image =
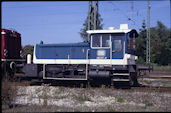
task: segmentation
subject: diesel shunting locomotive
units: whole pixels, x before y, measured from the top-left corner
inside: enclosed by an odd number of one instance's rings
[[[121,24],[119,29],[115,29],[113,26],[106,30],[90,30],[86,32],[90,35],[89,41],[85,42],[76,43],[54,44],[45,44],[42,42],[39,44],[34,45],[33,62],[32,64],[29,60],[29,63],[25,65],[26,74],[25,76],[34,78],[38,78],[46,80],[54,80],[57,82],[63,80],[72,80],[76,82],[82,80],[86,81],[98,79],[105,80],[110,80],[111,84],[115,84],[119,82],[125,82],[131,85],[138,85],[137,79],[138,75],[137,74],[138,70],[135,61],[137,60],[137,56],[135,54],[136,43],[136,39],[138,35],[137,31],[133,29],[128,29],[128,24]],[[32,58],[28,58],[28,60],[30,59]]]

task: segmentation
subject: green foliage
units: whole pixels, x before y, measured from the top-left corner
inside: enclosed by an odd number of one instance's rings
[[[144,105],[147,106],[153,106],[153,103],[149,102],[148,102]]]
[[[170,47],[169,48],[170,44],[170,36],[171,38],[170,30],[165,27],[167,26],[165,26],[160,22],[158,20],[157,25],[158,26],[151,28],[151,37],[150,35],[151,39],[151,61],[154,63],[156,63],[160,65],[169,65],[167,64],[171,63],[170,58],[171,58]]]
[[[145,63],[144,59],[140,56],[136,62],[136,64],[144,64]]]
[[[83,28],[81,29],[79,33],[81,37],[83,40],[83,41],[87,41],[88,39],[87,40],[88,34],[86,32],[88,29],[88,15],[84,23],[83,24]],[[98,13],[98,18],[97,22],[98,20],[97,29],[103,29],[103,24],[101,22],[104,20],[100,17],[102,16]]]
[[[104,84],[102,85],[101,86],[101,90],[103,91],[106,87]]]
[[[150,39],[151,45],[150,49],[151,53],[151,63],[154,63],[160,65],[170,65],[171,63],[171,29],[169,29],[165,26],[159,21],[158,20],[157,25],[158,26],[150,28]],[[144,64],[146,60],[146,29],[145,21],[143,21],[142,28],[140,29],[139,38],[136,39],[136,55],[138,56],[139,60],[136,62],[139,64]]]
[[[137,63],[140,64],[144,64],[146,57],[146,31],[145,27],[146,29],[145,19],[142,24],[142,28],[140,29],[140,33],[138,38],[136,40],[136,54],[138,57]]]
[[[27,54],[31,54],[31,55],[33,59],[33,55],[34,47],[33,45],[27,45],[23,47],[22,50],[22,55],[25,59],[25,55],[27,58]]]
[[[121,98],[117,98],[117,102],[121,102],[120,103],[124,102],[124,99],[120,97]]]

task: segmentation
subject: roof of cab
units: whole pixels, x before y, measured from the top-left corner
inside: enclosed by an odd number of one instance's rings
[[[112,30],[91,30],[85,31],[89,34],[100,33],[127,33],[131,31],[133,29],[116,29]]]

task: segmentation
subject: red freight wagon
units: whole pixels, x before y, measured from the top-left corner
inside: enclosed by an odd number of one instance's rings
[[[4,73],[6,74],[8,72],[10,74],[14,73],[19,67],[21,67],[23,61],[26,61],[23,59],[22,58],[21,54],[22,55],[21,38],[21,34],[17,32],[12,30],[2,29],[1,30],[1,67]]]

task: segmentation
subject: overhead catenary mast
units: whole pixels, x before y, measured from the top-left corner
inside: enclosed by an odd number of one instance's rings
[[[97,29],[98,21],[98,1],[89,1],[89,5],[88,16],[88,30],[96,30]],[[88,33],[88,42],[90,38],[89,34]]]
[[[150,63],[150,11],[151,5],[150,4],[150,0],[148,0],[147,13],[147,32],[146,45],[146,63]]]

